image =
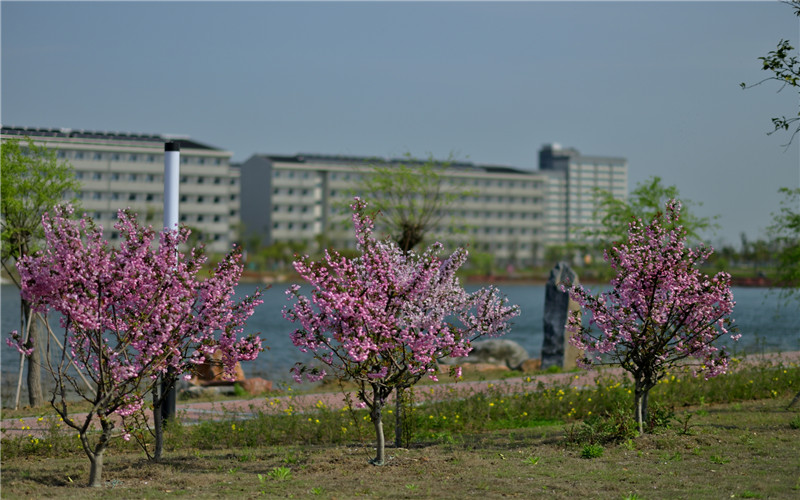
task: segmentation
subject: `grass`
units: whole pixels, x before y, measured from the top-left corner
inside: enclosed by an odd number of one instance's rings
[[[278,415],[258,414],[247,420],[224,419],[193,425],[174,425],[167,428],[165,460],[159,464],[148,462],[132,443],[116,438],[106,455],[104,477],[107,486],[98,491],[85,489],[89,464],[75,437],[53,422],[50,433],[42,438],[22,437],[2,440],[3,499],[55,496],[62,498],[101,498],[112,494],[126,498],[239,496],[349,498],[359,496],[381,498],[537,497],[537,493],[558,498],[730,498],[790,498],[800,496],[800,459],[796,454],[800,408],[784,409],[800,386],[800,367],[767,364],[755,367],[739,367],[730,374],[706,381],[673,372],[651,392],[651,433],[636,437],[628,410],[632,403],[629,383],[623,380],[599,380],[595,386],[579,390],[568,385],[543,389],[533,381],[522,391],[511,395],[501,381],[483,393],[431,396],[429,387],[417,387],[410,417],[411,445],[404,448],[387,447],[388,466],[369,467],[374,437],[366,411],[332,409],[319,404],[311,408],[294,408]],[[392,408],[386,408],[384,420],[388,443],[394,434]]]

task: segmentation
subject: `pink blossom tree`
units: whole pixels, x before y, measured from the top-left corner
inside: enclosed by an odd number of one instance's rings
[[[292,369],[297,381],[304,373],[309,381],[319,380],[330,371],[334,377],[350,379],[358,385],[359,406],[369,408],[377,439],[377,453],[371,464],[382,465],[385,461],[382,409],[393,389],[410,387],[426,375],[436,380],[437,358],[466,356],[471,349],[470,344],[476,337],[504,334],[508,327],[508,320],[519,313],[519,307],[509,305],[496,289],[488,288],[469,294],[460,285],[455,273],[468,257],[465,249],[456,250],[448,259],[441,259],[442,244],[436,243],[421,254],[405,253],[392,240],[379,241],[372,234],[374,218],[366,213],[366,204],[357,198],[352,206],[359,256],[351,259],[327,251],[322,261],[313,263],[307,255],[295,261],[294,268],[310,286],[310,298],[301,294],[299,284],[286,291],[293,304],[284,308],[284,318],[301,325],[291,336],[294,345],[304,352],[310,352],[322,366],[312,367],[299,363]]]
[[[221,352],[225,373],[232,378],[237,361],[255,359],[261,349],[261,340],[256,336],[241,337],[245,322],[260,302],[260,291],[238,302],[234,300],[234,290],[242,271],[237,250],[228,254],[205,280],[200,280],[198,274],[206,258],[195,248],[187,255],[179,251],[179,246],[187,241],[190,232],[186,228],[158,233],[159,243],[154,250],[157,235],[152,228],[139,226],[131,212],[120,211],[116,228],[122,237],[119,248],[112,247],[103,237],[103,229],[88,218],[72,219],[72,208],[56,207],[53,217],[46,213],[43,219],[46,246],[43,250],[18,261],[23,296],[40,312],[51,310],[61,313],[64,348],[58,361],[47,360],[47,366],[55,381],[51,403],[66,424],[76,430],[91,464],[89,485],[101,486],[103,455],[114,435],[115,425],[122,424],[122,438],[128,440],[135,431],[134,426],[145,420],[143,399],[160,385],[159,377],[167,375],[173,384],[178,376],[188,377],[193,367],[217,351]],[[90,403],[90,410],[80,422],[70,419],[67,392],[73,392]],[[24,353],[28,347],[19,344],[20,337],[15,331],[6,342]],[[101,431],[95,440],[89,431],[94,421],[99,421]],[[79,375],[89,383],[82,385]]]
[[[713,251],[701,245],[696,249],[686,247],[686,232],[680,224],[680,203],[674,200],[666,204],[666,214],[658,212],[647,226],[639,218],[630,223],[628,241],[605,251],[605,258],[618,275],[611,282],[612,289],[595,297],[583,286],[571,287],[571,297],[592,314],[589,325],[584,327],[577,313],[569,317],[568,330],[575,333],[569,342],[586,353],[578,362],[584,367],[600,364],[618,364],[633,376],[635,391],[635,411],[640,433],[647,418],[648,393],[670,369],[690,358],[695,358],[698,371],[707,379],[726,372],[729,356],[712,343],[727,333],[732,321],[729,317],[735,305],[730,287],[730,275],[721,271],[711,279],[697,269]],[[741,335],[731,335],[734,341]]]

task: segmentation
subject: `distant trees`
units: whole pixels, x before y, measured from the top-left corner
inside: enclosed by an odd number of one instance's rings
[[[19,288],[13,263],[35,251],[44,235],[41,220],[42,215],[62,200],[64,193],[79,190],[79,184],[75,179],[72,167],[67,161],[59,161],[56,152],[44,146],[38,146],[29,138],[22,145],[19,139],[4,140],[0,146],[2,161],[2,181],[0,185],[0,219],[2,266]],[[38,316],[32,313],[29,302],[23,299],[21,303],[20,320],[20,331],[32,350],[28,359],[27,381],[29,404],[34,407],[44,403],[41,381],[42,346],[45,337],[42,321]]]
[[[450,204],[472,192],[462,185],[452,184],[445,178],[445,172],[453,163],[452,156],[444,161],[438,161],[431,157],[423,161],[406,154],[404,163],[375,163],[369,171],[364,173],[356,190],[365,199],[382,215],[388,231],[400,249],[407,252],[423,241],[426,235],[440,224],[443,218],[447,215],[446,208]]]
[[[674,199],[680,199],[680,195],[676,186],[665,186],[659,176],[653,176],[632,190],[627,200],[621,200],[613,196],[610,192],[603,190],[597,190],[598,201],[596,205],[595,216],[600,219],[602,225],[600,229],[586,232],[586,236],[591,239],[595,239],[600,248],[606,248],[616,242],[622,242],[628,239],[629,224],[637,219],[648,221],[661,211],[667,202]],[[689,239],[699,240],[701,231],[712,229],[716,226],[713,218],[697,216],[690,211],[689,206],[693,204],[689,201],[682,201],[681,225]]]

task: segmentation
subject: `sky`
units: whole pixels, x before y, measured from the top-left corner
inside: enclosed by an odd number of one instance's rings
[[[755,83],[767,76],[758,60],[784,39],[800,44],[800,25],[791,8],[779,2],[207,2],[4,2],[0,3],[0,118],[2,125],[181,135],[233,152],[234,162],[243,162],[252,155],[304,153],[396,157],[409,153],[535,170],[541,145],[555,142],[586,154],[627,157],[630,189],[658,175],[665,185],[675,185],[697,215],[718,218],[719,230],[703,235],[709,244],[739,246],[741,232],[751,240],[764,237],[773,213],[779,209],[779,187],[800,187],[800,137],[787,149],[788,133],[768,135],[772,117],[796,115],[799,95],[772,82],[743,91],[739,83]]]

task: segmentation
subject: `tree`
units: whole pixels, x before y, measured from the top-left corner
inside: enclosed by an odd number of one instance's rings
[[[438,226],[446,215],[446,207],[455,201],[472,193],[462,185],[449,185],[445,178],[445,171],[453,165],[452,154],[446,161],[437,161],[431,156],[426,160],[416,159],[408,152],[403,163],[394,162],[388,163],[377,162],[372,165],[371,171],[363,174],[355,194],[367,197],[375,208],[384,215],[387,225],[387,230],[402,251],[409,252],[424,240],[427,234]],[[402,441],[402,422],[405,412],[405,406],[411,403],[401,389],[397,392],[396,405],[396,429],[395,444],[399,447]]]
[[[157,236],[152,228],[139,226],[131,213],[122,210],[115,226],[123,240],[117,249],[103,239],[103,230],[86,217],[74,221],[71,207],[58,206],[53,216],[46,214],[43,218],[46,248],[18,261],[23,296],[38,311],[54,310],[62,315],[63,345],[60,361],[54,364],[48,355],[47,367],[55,382],[51,403],[66,425],[77,431],[83,448],[91,463],[89,485],[101,486],[104,453],[112,439],[115,426],[121,422],[125,439],[142,439],[140,425],[144,421],[144,398],[158,388],[160,375],[173,372],[172,381],[179,376],[188,376],[193,367],[219,350],[226,375],[232,378],[237,361],[255,359],[262,347],[258,336],[239,337],[246,321],[260,302],[260,291],[236,303],[232,298],[242,270],[238,251],[231,252],[221,261],[206,280],[200,281],[197,276],[205,259],[196,249],[186,255],[178,251],[179,245],[185,244],[189,236],[188,228],[161,232],[157,251],[152,249]],[[90,409],[82,421],[71,421],[66,391],[72,391],[89,403]],[[8,343],[25,354],[29,352],[18,332],[13,332]],[[101,428],[99,436],[90,433],[91,425],[97,419]],[[77,375],[90,381],[87,388],[80,384]],[[154,419],[160,416],[159,408],[154,408]]]
[[[595,296],[580,285],[570,288],[571,297],[592,314],[588,327],[582,324],[578,312],[569,317],[568,328],[574,334],[569,342],[586,353],[578,362],[584,367],[600,364],[618,364],[633,376],[635,391],[635,412],[640,434],[647,419],[648,393],[670,369],[690,357],[700,362],[699,370],[707,379],[725,372],[728,364],[727,353],[711,344],[728,332],[734,302],[730,286],[730,275],[722,271],[711,278],[697,270],[713,251],[701,245],[694,249],[686,247],[686,231],[680,224],[680,203],[673,200],[666,204],[666,215],[658,212],[647,226],[640,218],[631,223],[627,241],[606,251],[605,257],[617,274],[611,282],[612,290]],[[732,335],[734,341],[741,335]]]
[[[596,191],[599,198],[595,213],[595,217],[601,217],[602,228],[588,232],[587,237],[596,238],[599,244],[604,248],[626,240],[628,236],[629,224],[636,219],[651,220],[669,200],[679,199],[679,192],[676,186],[663,186],[661,177],[653,176],[643,183],[638,184],[636,188],[631,192],[628,201],[615,198],[610,192],[602,190]],[[682,211],[681,224],[689,237],[694,240],[699,240],[701,231],[717,227],[712,218],[696,216],[688,211],[689,203],[684,202]]]
[[[496,289],[490,287],[471,294],[464,292],[455,273],[468,257],[463,247],[444,260],[439,257],[443,246],[436,242],[423,253],[405,252],[392,240],[378,241],[372,235],[374,217],[365,214],[366,204],[357,198],[351,208],[360,256],[352,260],[327,251],[322,262],[313,262],[306,256],[295,261],[295,269],[311,287],[311,298],[301,295],[299,285],[292,286],[287,293],[295,302],[284,309],[284,317],[301,326],[292,333],[292,341],[302,352],[311,352],[314,358],[340,379],[346,378],[357,383],[360,406],[368,408],[376,432],[377,452],[371,463],[381,466],[385,461],[382,409],[392,391],[398,388],[409,388],[426,375],[436,380],[437,358],[467,356],[472,340],[485,335],[501,335],[508,327],[508,320],[519,313],[518,306],[509,306]],[[327,374],[327,370],[298,363],[293,370],[297,380],[304,374],[311,381],[319,380]]]
[[[34,144],[32,140],[27,139],[27,146],[21,146],[18,138],[2,141],[2,182],[0,186],[0,201],[1,213],[0,220],[2,244],[2,265],[15,284],[20,287],[10,264],[33,252],[43,235],[41,221],[42,214],[61,201],[64,192],[76,191],[79,187],[70,164],[65,161],[59,162],[55,151]],[[42,320],[31,314],[29,302],[21,300],[20,328],[33,350],[28,358],[27,382],[29,402],[32,407],[40,406],[44,401],[41,380],[41,350],[36,347],[44,342]]]
[[[405,154],[406,163],[374,164],[371,172],[363,174],[357,190],[360,196],[366,196],[372,205],[383,214],[390,234],[401,249],[407,252],[423,241],[426,235],[440,224],[446,214],[445,207],[472,192],[461,186],[449,186],[445,180],[445,172],[453,163],[452,157],[445,161],[437,161],[431,156],[425,162],[414,158],[409,154]]]
[[[757,58],[762,62],[762,70],[771,73],[771,75],[752,85],[748,85],[744,82],[739,85],[744,89],[748,89],[762,84],[769,81],[777,81],[780,85],[778,92],[788,87],[800,90],[800,62],[790,41],[781,39],[775,50],[768,52],[766,56]],[[795,137],[800,131],[800,109],[795,117],[788,118],[784,116],[772,118],[773,130],[767,133],[770,135],[781,130],[786,131],[792,130],[789,140],[785,145],[787,147],[792,143]],[[785,3],[791,6],[794,11],[795,16],[800,17],[800,0],[792,0]]]

